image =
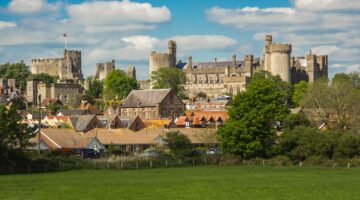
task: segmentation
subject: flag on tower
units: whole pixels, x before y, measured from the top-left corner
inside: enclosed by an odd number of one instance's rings
[[[64,32],[63,37],[67,37],[67,34],[65,33]]]

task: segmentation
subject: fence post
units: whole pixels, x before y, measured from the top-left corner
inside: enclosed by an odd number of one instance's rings
[[[179,163],[181,166],[181,159],[179,159]]]
[[[108,161],[107,163],[107,167],[109,170],[110,166],[110,161]]]
[[[195,164],[195,162],[193,158],[192,161],[193,167]]]
[[[336,163],[334,161],[333,168],[336,166]]]
[[[207,164],[207,160],[206,157],[204,158],[205,164]]]
[[[262,160],[262,164],[264,167],[265,164],[265,160]]]
[[[123,161],[121,161],[121,169],[123,169],[124,165],[123,166]]]
[[[166,163],[166,167],[168,167],[168,160],[166,160],[165,165]]]
[[[347,168],[350,168],[350,163],[348,163]]]
[[[139,164],[137,160],[136,162],[136,169],[140,168],[139,167]]]
[[[152,160],[150,160],[150,168],[152,168]]]
[[[302,167],[302,162],[300,160],[299,166]]]

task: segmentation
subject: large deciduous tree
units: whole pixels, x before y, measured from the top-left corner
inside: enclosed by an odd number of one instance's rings
[[[352,80],[345,74],[341,74],[335,76],[330,84],[327,79],[321,79],[316,81],[310,86],[303,99],[302,104],[306,109],[316,111],[318,119],[326,124],[337,124],[336,128],[344,130],[348,130],[359,131],[360,127],[359,120],[360,122],[360,90],[356,86]]]
[[[4,105],[0,105],[0,156],[2,161],[6,162],[15,158],[12,157],[19,154],[25,149],[28,144],[29,139],[32,135],[29,128],[28,129],[27,124],[23,124],[19,123],[21,117],[16,110],[15,107],[11,107],[8,110]]]
[[[302,99],[306,92],[309,86],[309,84],[308,83],[304,81],[300,81],[300,82],[294,85],[293,88],[294,90],[292,96],[292,102],[294,106],[299,106],[300,104],[301,99]]]
[[[152,72],[151,77],[152,84],[154,89],[170,88],[174,90],[181,98],[185,98],[184,90],[184,86],[182,85],[185,83],[186,77],[186,73],[182,70],[177,68],[163,67],[165,68],[161,68],[156,71]]]
[[[104,81],[104,92],[105,98],[109,100],[112,99],[122,99],[126,97],[133,89],[138,89],[139,87],[137,82],[134,78],[128,77],[124,71],[117,69],[115,70],[114,70],[109,73]]]
[[[279,76],[273,76],[266,72],[258,72],[253,77],[246,90],[236,95],[229,110],[228,109],[230,117],[227,121],[224,126],[220,127],[219,132],[219,138],[222,144],[223,149],[227,152],[240,155],[245,158],[254,157],[265,157],[270,156],[272,149],[273,149],[276,137],[276,126],[281,125],[289,112],[289,104],[291,93],[291,86],[289,83],[282,81]]]
[[[29,67],[22,61],[20,61],[22,62],[10,64],[12,63],[8,63],[1,65],[0,66],[0,78],[12,79],[16,79],[16,87],[21,89],[23,92],[25,89],[26,83],[26,79],[28,78],[31,73],[29,70]]]

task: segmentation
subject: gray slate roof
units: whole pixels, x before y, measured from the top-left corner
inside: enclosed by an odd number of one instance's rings
[[[124,108],[147,107],[154,107],[158,104],[162,102],[167,95],[171,92],[171,89],[148,89],[146,90],[132,90],[125,100],[122,106]]]
[[[81,115],[80,117],[79,115],[77,122],[75,130],[78,132],[84,132],[86,129],[88,125],[92,120],[95,116],[96,115]]]

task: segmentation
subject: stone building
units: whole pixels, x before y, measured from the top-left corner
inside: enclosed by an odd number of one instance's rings
[[[96,66],[96,73],[94,79],[101,81],[105,79],[108,73],[115,69],[115,60],[110,61],[112,62],[97,63]]]
[[[66,105],[73,105],[78,104],[75,102],[80,102],[81,95],[83,90],[82,85],[80,85],[80,81],[83,80],[83,76],[81,66],[81,51],[69,50],[64,49],[64,58],[37,59],[32,59],[32,68],[31,70],[32,74],[45,73],[54,76],[58,76],[59,78],[58,82],[50,84],[44,82],[40,79],[33,79],[31,78],[27,80],[26,98],[29,103],[35,106],[42,102],[38,102],[38,98],[41,93],[41,99],[50,98],[57,98]]]
[[[69,50],[65,49],[63,58],[32,59],[32,63],[31,72],[33,74],[45,73],[54,76],[59,76],[60,81],[61,80],[68,80],[66,79],[75,80],[73,79],[82,80],[83,76],[81,68],[81,51],[71,50]]]
[[[149,89],[147,90],[134,90],[130,92],[130,93],[124,101],[123,105],[121,107],[121,117],[130,117],[139,116],[143,119],[156,118],[165,118],[170,117],[174,118],[182,115],[185,109],[185,105],[172,89]]]
[[[208,62],[193,62],[192,58],[190,55],[186,64],[182,63],[174,66],[173,60],[176,60],[176,42],[171,40],[168,43],[168,53],[163,54],[154,52],[151,53],[149,62],[150,66],[150,74],[162,67],[176,67],[182,69],[186,72],[186,81],[185,88],[186,92],[189,97],[194,97],[200,92],[205,92],[208,97],[217,97],[225,94],[230,95],[235,95],[241,91],[244,91],[254,73],[260,71],[268,71],[274,75],[278,75],[285,81],[295,84],[302,80],[312,82],[318,78],[328,76],[328,55],[315,55],[311,52],[305,57],[291,57],[292,48],[292,44],[285,44],[273,43],[272,36],[268,34],[265,39],[264,52],[262,58],[256,58],[252,55],[245,55],[243,60],[237,60],[235,53],[232,57],[230,61],[218,61],[216,60]]]
[[[136,70],[134,65],[130,65],[132,66],[129,66],[127,72],[127,76],[132,78],[136,80]]]
[[[38,96],[41,95],[41,99],[50,98],[55,99],[53,98],[59,99],[64,105],[73,104],[77,104],[74,102],[78,102],[81,94],[82,92],[82,86],[76,83],[53,83],[51,84],[45,83],[40,79],[28,79],[27,82],[27,93],[26,98],[29,103],[35,106],[38,105]]]
[[[168,67],[176,67],[176,42],[172,40],[169,40],[168,43],[168,53],[159,53],[155,51],[151,52],[149,59],[149,74],[151,77],[152,72],[156,71],[161,68]]]

